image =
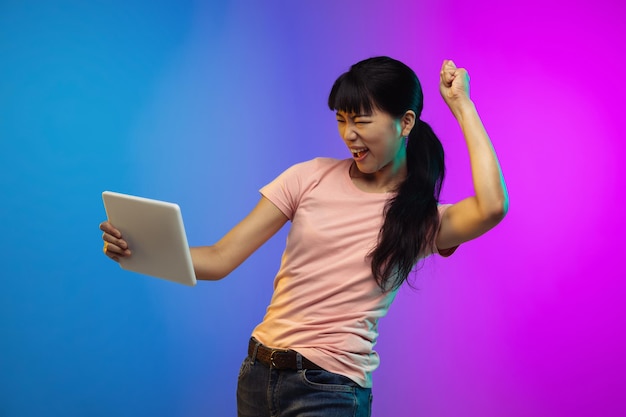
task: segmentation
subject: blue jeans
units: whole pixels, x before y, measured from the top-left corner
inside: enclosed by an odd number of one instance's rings
[[[280,370],[269,367],[247,356],[241,367],[238,380],[237,395],[238,417],[369,417],[371,413],[371,406],[372,396],[370,388],[363,388],[347,377],[323,370],[310,370],[306,369],[292,370]]]

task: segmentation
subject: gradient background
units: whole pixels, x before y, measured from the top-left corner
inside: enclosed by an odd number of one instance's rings
[[[293,163],[319,156],[348,157],[325,99],[334,79],[357,60],[384,53],[410,64],[424,83],[425,118],[440,136],[447,151],[448,174],[443,199],[451,203],[471,193],[469,166],[460,131],[438,94],[438,71],[443,58],[452,58],[471,72],[473,96],[500,157],[511,196],[511,209],[505,221],[486,236],[462,246],[451,259],[435,258],[424,267],[417,281],[418,291],[404,289],[382,323],[378,347],[383,363],[374,376],[373,416],[626,416],[626,352],[625,191],[623,113],[626,90],[626,5],[618,0],[492,2],[488,1],[228,1],[0,1],[0,253],[2,264],[0,298],[0,416],[234,416],[236,376],[251,330],[265,311],[286,233],[282,231],[227,279],[190,288],[124,271],[102,256],[99,223],[105,217],[100,194],[105,189],[174,201],[181,205],[191,245],[213,243],[248,212],[259,198],[257,190]]]

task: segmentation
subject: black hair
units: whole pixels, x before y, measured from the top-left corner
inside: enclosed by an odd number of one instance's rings
[[[438,206],[439,197],[445,174],[444,151],[441,143],[429,125],[420,119],[423,106],[423,96],[420,83],[414,71],[400,61],[387,57],[375,57],[358,62],[336,80],[329,95],[328,105],[331,110],[352,113],[369,113],[375,108],[399,119],[410,109],[416,113],[416,122],[408,137],[406,152],[407,176],[397,188],[394,196],[387,203],[384,210],[384,222],[379,233],[377,246],[370,252],[372,273],[381,289],[385,291],[398,289],[408,277],[420,258],[432,249],[439,224]]]

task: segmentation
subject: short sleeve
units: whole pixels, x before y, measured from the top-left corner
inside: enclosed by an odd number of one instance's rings
[[[298,207],[303,194],[310,185],[312,175],[315,171],[315,160],[312,160],[294,165],[287,169],[271,182],[260,189],[260,193],[269,200],[286,215],[289,220],[292,220]]]

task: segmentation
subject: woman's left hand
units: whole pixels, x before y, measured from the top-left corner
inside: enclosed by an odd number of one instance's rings
[[[469,95],[469,76],[467,72],[464,68],[457,68],[452,60],[444,60],[441,68],[440,77],[440,92],[445,102],[455,115],[461,110],[461,107],[471,103]]]

